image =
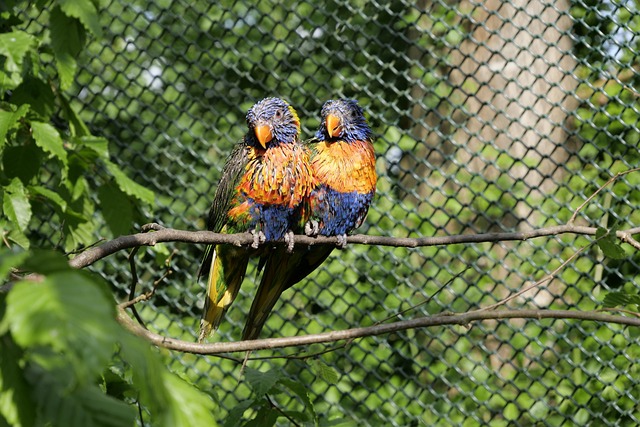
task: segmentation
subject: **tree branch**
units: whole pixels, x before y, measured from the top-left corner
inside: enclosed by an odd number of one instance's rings
[[[386,334],[410,329],[450,325],[461,325],[466,326],[477,321],[508,319],[570,319],[611,323],[633,326],[640,326],[640,318],[611,315],[595,311],[555,310],[511,310],[479,311],[464,313],[445,313],[438,315],[395,322],[391,323],[324,333],[298,336],[233,342],[200,343],[178,340],[160,335],[143,328],[132,320],[122,308],[118,308],[117,319],[128,330],[158,346],[166,349],[196,354],[211,355],[226,353],[251,351],[299,346],[306,346],[312,344],[333,342]]]
[[[70,260],[70,265],[75,268],[84,268],[103,258],[121,250],[142,246],[152,246],[158,243],[177,242],[208,244],[228,244],[238,246],[248,246],[254,241],[254,237],[250,233],[228,234],[219,234],[208,231],[187,231],[161,227],[156,224],[149,224],[145,227],[158,231],[140,233],[119,237],[95,247],[89,249]],[[355,244],[413,248],[420,247],[472,243],[480,243],[506,241],[522,241],[540,237],[566,234],[595,235],[597,229],[593,227],[581,226],[567,224],[520,232],[489,233],[413,238],[400,238],[383,236],[361,235],[347,236],[347,243]],[[338,245],[338,239],[334,237],[310,237],[298,234],[295,238],[295,246],[308,245]],[[617,235],[620,240],[635,247],[638,242],[630,236],[640,233],[640,227],[617,231]]]

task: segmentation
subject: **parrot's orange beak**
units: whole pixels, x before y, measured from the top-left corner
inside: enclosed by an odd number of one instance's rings
[[[259,125],[261,126],[256,126],[254,131],[257,138],[260,144],[266,149],[266,144],[271,141],[273,137],[270,126],[266,125]]]
[[[331,138],[340,136],[342,132],[341,119],[336,116],[332,114],[329,114],[326,119],[326,126],[328,134]]]

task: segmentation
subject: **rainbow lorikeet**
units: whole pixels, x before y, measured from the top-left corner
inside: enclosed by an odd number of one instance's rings
[[[287,102],[277,98],[267,98],[258,102],[248,111],[246,119],[249,130],[242,140],[236,145],[225,164],[220,182],[213,200],[208,219],[208,229],[217,232],[231,233],[252,232],[255,237],[253,248],[234,247],[227,245],[212,245],[207,247],[199,275],[208,274],[207,293],[198,341],[204,340],[212,331],[217,329],[224,314],[237,295],[245,274],[250,256],[260,255],[259,242],[280,240],[288,233],[291,223],[304,221],[301,216],[302,205],[308,198],[315,185],[310,165],[309,150],[299,141],[300,125],[296,111]]]
[[[338,236],[342,247],[346,246],[346,235],[362,224],[374,196],[377,178],[375,167],[375,156],[372,141],[372,132],[367,123],[363,111],[354,99],[328,100],[323,106],[321,124],[314,138],[309,142],[312,152],[311,167],[318,184],[311,194],[305,209],[310,209],[310,217],[305,227],[307,234],[318,234],[326,236]],[[278,247],[263,260],[264,270],[259,288],[250,310],[243,333],[243,339],[257,339],[272,309],[282,292],[306,277],[326,259],[332,250],[332,246],[313,246],[290,253],[283,247]]]

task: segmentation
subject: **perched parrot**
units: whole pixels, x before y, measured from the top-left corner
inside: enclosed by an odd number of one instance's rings
[[[374,195],[376,185],[375,156],[372,141],[372,132],[367,123],[362,109],[354,99],[328,100],[323,106],[321,124],[314,138],[309,143],[312,152],[311,167],[318,184],[303,207],[308,210],[309,219],[304,228],[305,232],[310,235],[339,236],[340,246],[345,247],[347,234],[360,226],[363,222]],[[283,292],[304,278],[319,266],[328,256],[333,248],[329,246],[312,246],[289,253],[285,247],[279,246],[263,259],[264,270],[258,290],[251,307],[243,332],[243,339],[257,339],[274,305]],[[299,233],[303,228],[291,228]]]
[[[207,226],[210,231],[228,233],[253,232],[255,239],[251,249],[224,245],[212,245],[207,247],[198,276],[208,274],[207,293],[198,341],[203,341],[212,331],[217,329],[224,314],[237,295],[245,274],[250,256],[259,256],[265,249],[257,249],[259,242],[280,240],[287,234],[293,222],[302,222],[302,203],[307,203],[310,193],[316,186],[310,167],[309,149],[299,141],[300,125],[296,111],[287,102],[277,98],[266,98],[255,104],[248,112],[246,117],[248,132],[232,151],[223,169],[222,176],[210,209]]]

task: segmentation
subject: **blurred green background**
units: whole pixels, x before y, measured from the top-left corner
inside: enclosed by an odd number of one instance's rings
[[[300,113],[305,138],[316,132],[321,104],[330,98],[357,98],[375,131],[378,177],[377,196],[359,233],[406,237],[526,230],[565,223],[576,208],[613,174],[639,165],[640,8],[637,1],[492,0],[482,1],[329,1],[319,5],[313,2],[181,1],[101,0],[98,9],[103,35],[90,39],[69,94],[92,134],[107,138],[112,161],[138,183],[156,192],[155,204],[138,212],[124,204],[120,215],[95,215],[97,227],[80,243],[135,231],[130,221],[201,231],[227,153],[244,132],[246,109],[265,96],[286,98]],[[280,358],[249,361],[249,367],[263,371],[273,369],[304,384],[321,422],[342,418],[356,425],[636,425],[640,423],[640,339],[635,328],[562,320],[485,322],[469,328],[455,326],[417,330],[364,339],[306,361]],[[411,249],[352,245],[336,251],[318,271],[283,295],[264,330],[263,337],[287,336],[371,325],[435,295],[429,302],[400,315],[400,319],[449,311],[463,312],[493,303],[553,270],[590,239],[568,235],[527,241]],[[149,328],[162,334],[191,341],[196,339],[205,288],[195,280],[203,246],[175,244],[140,250],[137,269],[143,291],[162,275],[168,253],[173,274],[161,284],[155,298],[137,307]],[[626,260],[610,260],[593,248],[563,269],[556,279],[512,302],[511,307],[598,309],[610,290],[635,294],[640,258],[628,248]],[[236,363],[222,358],[166,353],[168,365],[218,401],[220,421],[252,395]],[[626,175],[588,204],[577,222],[592,226],[628,228],[639,224],[640,173]],[[213,341],[238,340],[256,283],[253,265],[236,302]],[[131,279],[125,254],[119,254],[94,266],[124,299]],[[60,235],[51,224],[52,212],[38,212],[31,243],[43,247],[59,245]],[[289,391],[276,396],[278,404],[294,412],[305,404]],[[311,349],[274,351],[274,355],[291,355],[325,349],[315,345]],[[29,25],[37,29],[40,16],[34,15]]]

